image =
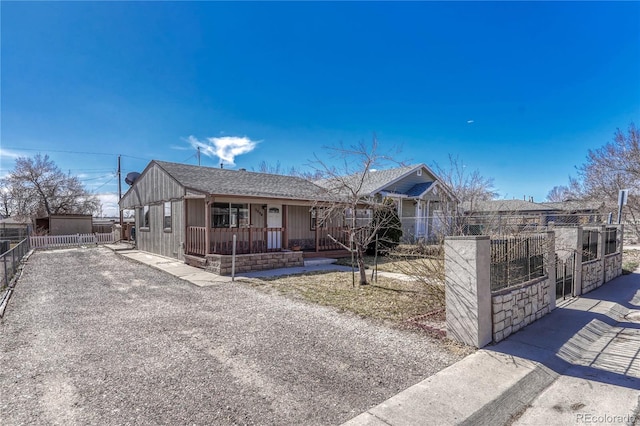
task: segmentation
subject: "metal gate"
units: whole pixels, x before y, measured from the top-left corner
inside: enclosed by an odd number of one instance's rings
[[[556,300],[560,299],[564,300],[568,297],[572,297],[575,293],[573,292],[575,281],[574,277],[575,261],[576,256],[575,253],[561,260],[556,253]]]

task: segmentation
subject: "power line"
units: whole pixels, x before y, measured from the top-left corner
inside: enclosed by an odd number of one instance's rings
[[[78,151],[64,150],[42,149],[31,148],[13,147],[5,147],[5,149],[12,149],[20,151],[37,151],[42,152],[69,153],[74,154],[93,155],[116,156],[119,154],[109,153],[92,152]],[[121,154],[122,157],[137,159],[146,161],[150,161],[149,159],[130,155]]]
[[[96,192],[103,187],[112,182],[115,177],[116,176],[112,176],[112,179],[111,179],[103,184],[97,188],[92,191]]]

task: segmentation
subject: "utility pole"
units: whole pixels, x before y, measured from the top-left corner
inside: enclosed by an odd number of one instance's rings
[[[118,181],[118,201],[120,201],[122,197],[121,180],[121,157],[122,156],[118,155],[118,165],[117,169]],[[120,231],[120,240],[124,239],[123,216],[123,212],[120,208],[120,206],[118,202],[119,217]]]
[[[200,157],[201,159],[200,154],[200,148],[198,145],[197,150],[198,167],[199,166],[201,165]]]

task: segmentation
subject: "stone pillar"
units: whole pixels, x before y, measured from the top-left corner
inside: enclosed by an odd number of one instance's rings
[[[573,296],[580,296],[582,293],[582,265],[583,243],[583,227],[577,227],[576,246],[574,264],[573,278],[574,282]]]
[[[546,236],[547,240],[547,244],[545,258],[549,286],[548,291],[548,301],[549,311],[555,309],[556,305],[556,255],[555,248],[556,244],[555,239],[555,231],[547,231]]]
[[[601,267],[601,271],[600,286],[606,282],[606,260],[605,262],[606,254],[605,256],[606,250],[606,236],[607,226],[604,225],[600,227],[598,235],[598,259],[600,263]]]
[[[446,317],[448,336],[457,341],[480,348],[486,345],[492,341],[492,301],[490,283],[490,236],[467,236],[463,237],[445,237],[445,257]]]

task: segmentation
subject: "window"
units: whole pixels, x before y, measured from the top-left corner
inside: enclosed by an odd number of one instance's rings
[[[212,217],[211,219],[212,227],[215,228],[246,227],[250,225],[249,206],[246,204],[214,203],[211,212]]]
[[[345,210],[345,217],[346,221],[349,226],[355,225],[356,228],[363,227],[367,227],[371,224],[372,218],[372,209],[355,209],[355,224],[353,218],[353,210],[349,208]]]
[[[325,209],[321,208],[312,208],[310,211],[310,229],[315,231],[317,226],[323,227],[325,218],[324,219]]]
[[[149,228],[150,226],[150,207],[149,205],[145,205],[142,210],[141,225],[142,228]]]
[[[169,200],[169,202],[164,202],[164,214],[163,225],[164,229],[170,231],[172,226],[172,204]]]

